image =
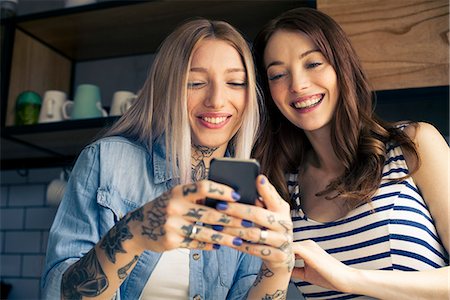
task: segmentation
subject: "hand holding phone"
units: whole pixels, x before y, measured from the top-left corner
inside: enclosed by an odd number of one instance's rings
[[[256,200],[259,196],[256,186],[256,179],[259,174],[260,166],[256,159],[250,159],[244,160],[232,158],[215,158],[211,160],[208,179],[216,182],[228,185],[241,195],[241,199],[237,202],[254,205]],[[207,198],[205,204],[214,208],[216,204],[216,200]]]

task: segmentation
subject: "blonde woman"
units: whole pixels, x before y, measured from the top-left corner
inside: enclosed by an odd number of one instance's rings
[[[258,128],[259,108],[252,57],[246,42],[238,32],[226,22],[202,20],[189,21],[174,31],[162,44],[153,64],[148,78],[135,104],[114,126],[105,137],[86,147],[78,159],[50,233],[43,285],[46,297],[54,299],[110,298],[115,295],[117,299],[228,299],[275,297],[284,297],[293,264],[293,254],[291,250],[292,228],[288,206],[279,196],[264,176],[257,177],[257,188],[267,209],[238,203],[240,195],[229,187],[206,180],[210,160],[215,157],[232,156],[248,159]],[[221,200],[215,209],[203,205],[203,199],[208,197]]]

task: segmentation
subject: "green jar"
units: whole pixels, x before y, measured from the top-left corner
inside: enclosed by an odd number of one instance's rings
[[[15,125],[24,125],[37,124],[38,122],[41,105],[42,103],[40,95],[32,91],[24,91],[17,97],[16,106]]]

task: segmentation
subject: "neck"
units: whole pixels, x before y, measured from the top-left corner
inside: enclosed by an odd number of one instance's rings
[[[308,160],[316,167],[333,174],[341,174],[344,170],[344,165],[340,161],[337,156],[331,143],[331,135],[329,126],[313,132],[305,132],[312,146],[314,151]]]
[[[191,161],[192,175],[192,180],[195,181],[206,179],[208,176],[210,161],[215,157],[223,157],[226,151],[226,147],[211,147],[199,145],[192,145],[192,157]]]

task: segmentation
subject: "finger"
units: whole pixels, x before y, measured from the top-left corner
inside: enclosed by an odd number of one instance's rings
[[[223,232],[229,234],[233,236],[238,236],[244,240],[249,242],[261,244],[265,244],[276,248],[280,248],[284,247],[284,244],[290,242],[289,236],[275,231],[267,230],[257,227],[247,228],[225,227]]]
[[[196,240],[186,237],[184,237],[180,245],[180,248],[185,248],[203,250],[216,250],[217,248],[218,247],[213,244],[208,243],[201,241]]]
[[[192,222],[201,222],[206,224],[217,225],[222,225],[227,226],[238,227],[247,226],[246,222],[245,222],[240,218],[229,215],[223,212],[223,210],[219,210],[202,205],[189,203],[186,206],[184,203],[179,205],[182,217],[187,221]],[[228,202],[220,202],[220,208],[222,209],[226,206],[228,206]]]
[[[256,184],[259,194],[263,200],[264,203],[268,210],[271,211],[277,212],[283,209],[288,208],[288,204],[279,194],[276,190],[274,186],[270,183],[266,176],[262,175],[259,175],[256,180]]]
[[[254,205],[258,207],[266,208],[266,207],[261,197],[260,197],[257,199],[256,200]]]
[[[299,256],[300,258],[307,257],[311,255],[314,255],[325,252],[317,243],[312,240],[302,240],[304,241],[299,241],[292,244],[292,248],[296,256]]]
[[[287,233],[291,234],[292,228],[292,222],[288,216],[289,219],[281,219],[281,214],[274,212],[268,210],[261,207],[257,207],[253,205],[244,204],[240,203],[228,203],[227,207],[224,211],[227,215],[251,221],[255,224],[281,233]]]
[[[257,256],[261,258],[265,261],[276,263],[287,266],[292,264],[291,260],[292,258],[292,254],[284,248],[285,249],[280,249],[266,245],[257,245],[244,242],[241,246],[234,246],[232,247],[242,252],[244,252],[254,256]]]
[[[211,228],[199,225],[196,225],[189,223],[180,226],[180,233],[183,238],[185,242],[189,242],[189,239],[192,240],[191,243],[195,241],[197,242],[214,245],[223,245],[231,247],[240,246],[243,242],[241,238],[230,235],[219,231],[212,228],[219,228],[215,227]]]
[[[299,267],[295,267],[293,270],[291,277],[295,279],[305,280],[305,268],[303,267],[297,268]]]
[[[240,199],[240,195],[236,192],[230,187],[222,184],[207,180],[203,180],[195,183],[185,185],[177,186],[174,190],[175,196],[183,197],[191,202],[195,202],[200,199],[210,198],[230,202],[234,202]]]

